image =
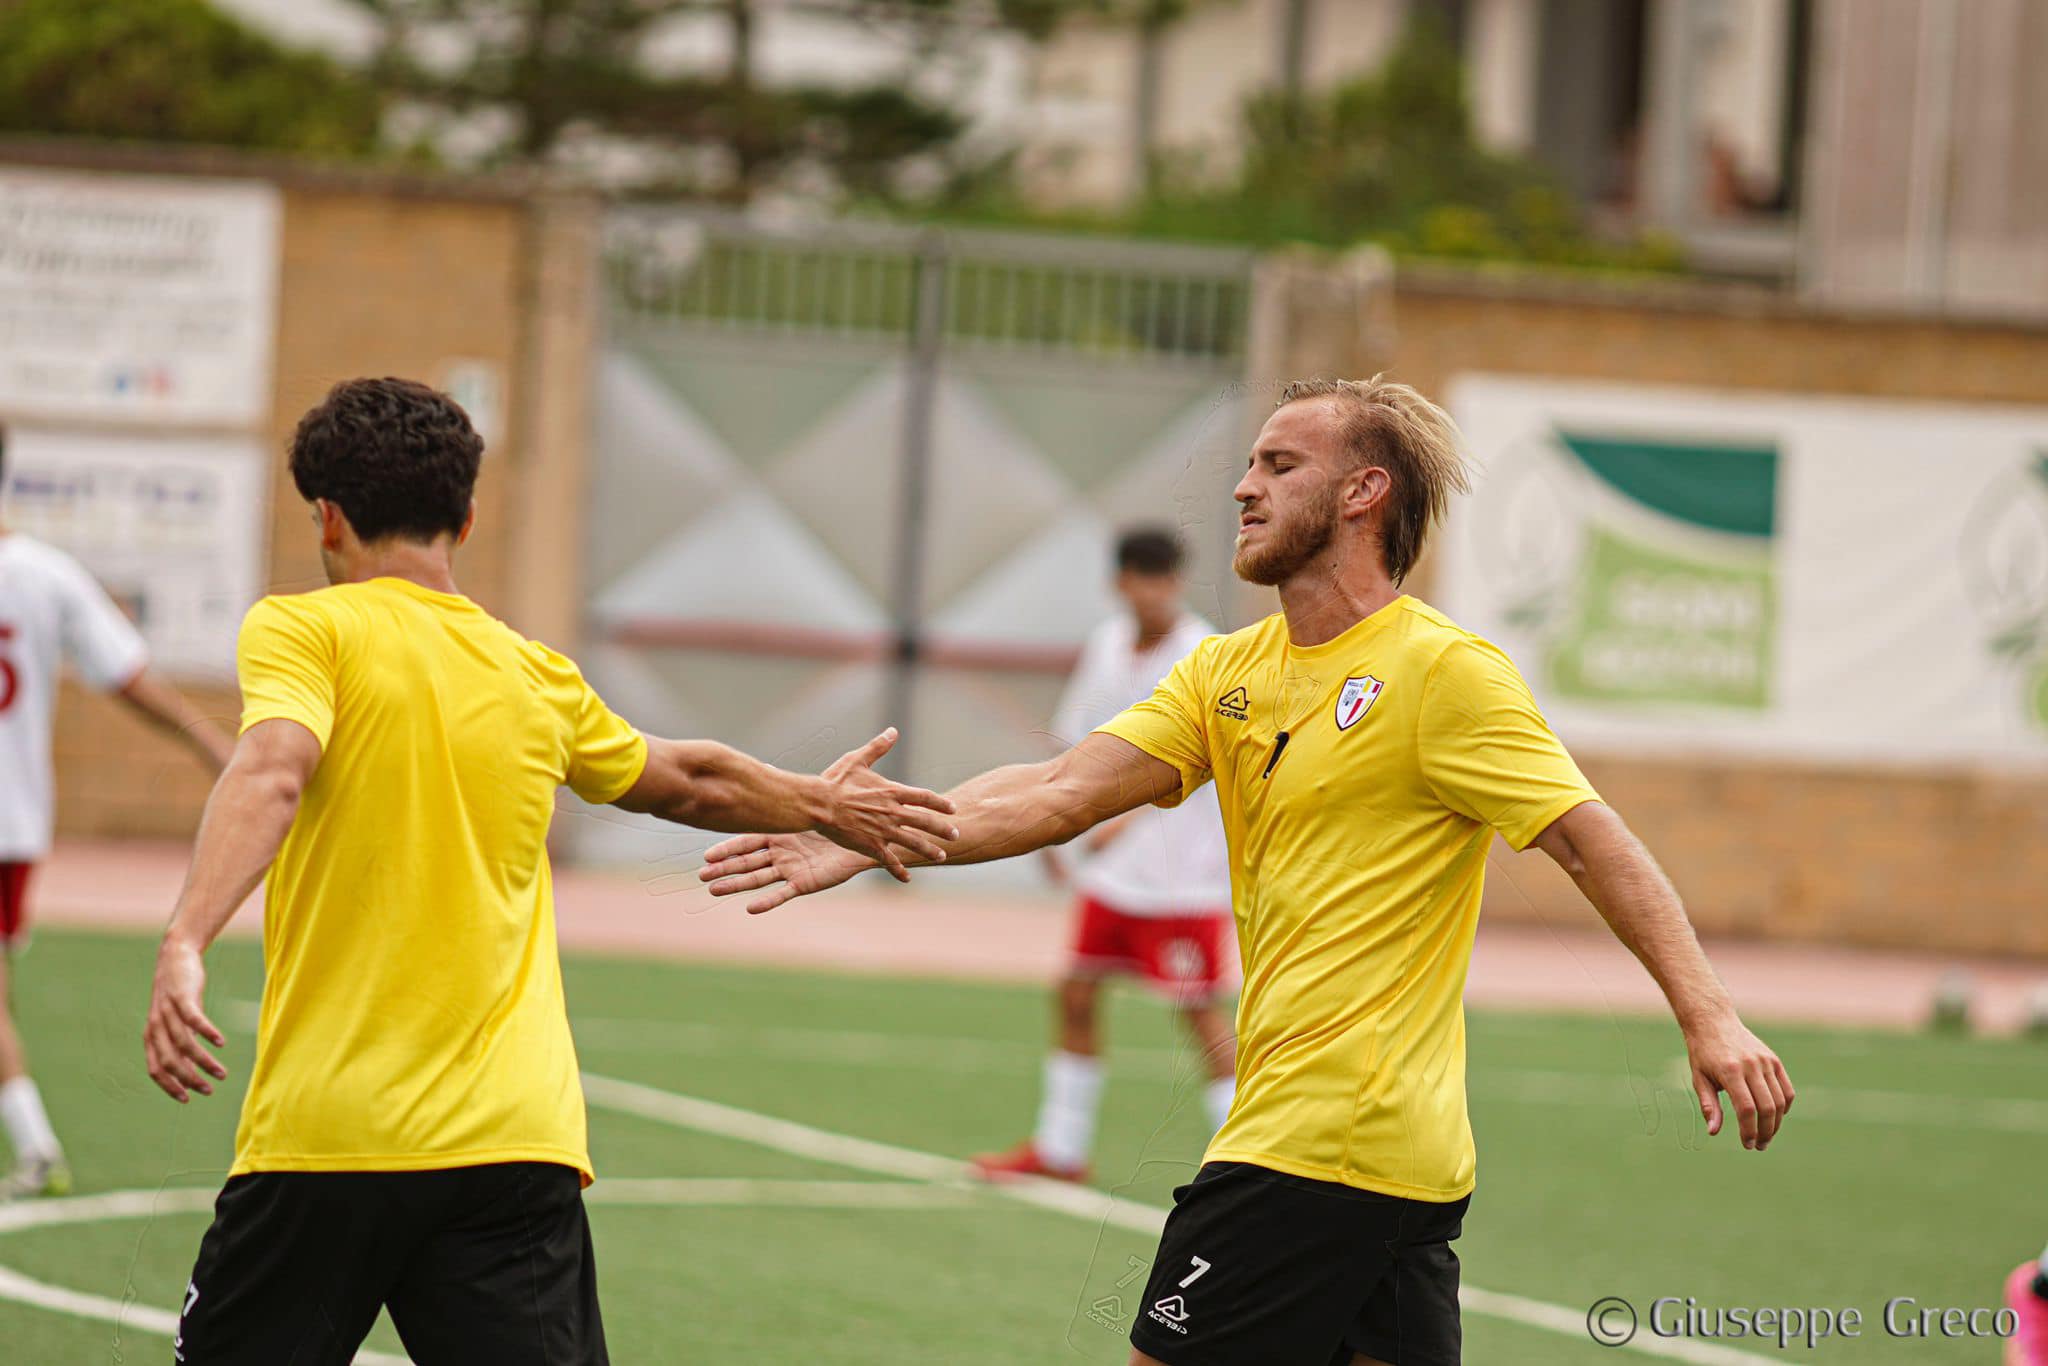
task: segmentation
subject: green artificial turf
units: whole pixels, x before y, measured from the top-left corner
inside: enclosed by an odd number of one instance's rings
[[[2004,1273],[2048,1239],[2048,1210],[2034,1178],[2048,1125],[2048,1047],[2022,1042],[1765,1028],[1802,1090],[1792,1119],[1770,1153],[1744,1153],[1730,1135],[1706,1141],[1676,1071],[1681,1045],[1668,1021],[1472,1012],[1469,1051],[1481,1182],[1459,1246],[1468,1286],[1537,1306],[1514,1316],[1467,1310],[1467,1362],[1527,1366],[1616,1360],[1569,1325],[1600,1297],[1694,1296],[1703,1306],[1858,1307],[1865,1337],[1808,1349],[1723,1341],[1762,1360],[1994,1362],[1999,1343],[1887,1338],[1878,1317],[1892,1295],[1929,1305],[1996,1306]],[[903,1182],[904,1178],[592,1106],[593,1220],[613,1360],[635,1363],[1122,1363],[1123,1338],[1087,1315],[1152,1249],[1143,1232],[971,1191],[929,1208],[617,1203],[600,1197],[607,1177]],[[577,958],[565,968],[586,1071],[917,1152],[957,1157],[1015,1142],[1031,1123],[1048,1012],[1044,993],[1028,988]],[[254,946],[227,942],[210,955],[214,1017],[228,1029],[234,1077],[218,1097],[180,1108],[155,1092],[143,1072],[138,1038],[154,945],[144,938],[46,931],[14,971],[17,1011],[49,1109],[68,1146],[80,1192],[216,1185],[225,1172],[252,1032],[242,1014],[261,986]],[[1163,1207],[1200,1158],[1201,1077],[1166,1010],[1133,991],[1116,995],[1095,1182],[1131,1200]],[[174,1310],[207,1215],[188,1211],[0,1232],[0,1266],[47,1284]],[[153,1333],[0,1299],[0,1360],[18,1364],[169,1361],[169,1341]],[[380,1323],[371,1348],[400,1350],[389,1323]]]

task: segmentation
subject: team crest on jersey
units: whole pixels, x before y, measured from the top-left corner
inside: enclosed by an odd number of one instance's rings
[[[1335,719],[1339,730],[1347,730],[1362,719],[1384,689],[1385,684],[1374,676],[1366,676],[1347,678],[1340,690],[1335,706]]]

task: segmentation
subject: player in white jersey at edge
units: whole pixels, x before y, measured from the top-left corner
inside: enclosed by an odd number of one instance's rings
[[[13,1155],[12,1171],[0,1179],[0,1200],[67,1193],[70,1180],[63,1153],[27,1064],[10,1008],[11,960],[27,943],[27,889],[33,865],[49,852],[54,822],[52,731],[60,664],[66,658],[89,686],[117,695],[137,713],[179,736],[217,771],[225,762],[231,745],[225,734],[149,673],[146,645],[135,628],[86,571],[61,550],[9,530],[0,504],[0,1121]],[[0,427],[0,491],[6,488],[6,431]]]
[[[1057,989],[1056,1048],[1045,1062],[1041,1104],[1034,1135],[1010,1150],[975,1157],[975,1170],[991,1181],[1033,1176],[1085,1180],[1103,1079],[1098,1021],[1101,983],[1109,975],[1132,972],[1180,1009],[1207,1073],[1203,1095],[1210,1132],[1222,1126],[1234,1092],[1234,1038],[1224,997],[1234,935],[1227,845],[1216,800],[1206,793],[1175,808],[1143,807],[1098,827],[1078,843],[1087,858],[1070,874],[1061,847],[1043,850],[1057,880],[1071,883],[1078,899],[1071,962]],[[1126,531],[1117,542],[1115,588],[1127,608],[1092,631],[1063,695],[1051,732],[1062,747],[1070,746],[1151,692],[1168,671],[1216,628],[1184,606],[1183,548],[1170,529],[1146,527]]]

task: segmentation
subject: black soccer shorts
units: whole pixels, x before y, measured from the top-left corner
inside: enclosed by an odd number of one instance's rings
[[[347,1366],[384,1306],[417,1366],[606,1366],[608,1359],[599,1309],[591,1239],[577,1171],[559,1164],[524,1162],[413,1172],[268,1172],[232,1176],[220,1194],[184,1300],[175,1357],[187,1366]]]
[[[1469,1197],[1442,1204],[1400,1198],[1294,1176],[1243,1163],[1209,1163],[1176,1194],[1130,1337],[1135,1347],[1169,1366],[1348,1366],[1355,1352],[1394,1366],[1459,1366],[1462,1339],[1458,1303],[1459,1263],[1449,1244],[1459,1236]]]

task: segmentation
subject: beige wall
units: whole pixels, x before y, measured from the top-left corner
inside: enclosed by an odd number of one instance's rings
[[[390,374],[443,382],[451,362],[484,362],[497,370],[504,399],[503,437],[487,451],[478,491],[478,528],[457,562],[459,581],[485,606],[533,635],[567,640],[580,604],[582,448],[587,428],[585,371],[590,355],[595,206],[585,200],[545,196],[521,185],[320,173],[238,158],[0,145],[0,159],[117,170],[250,175],[279,182],[283,196],[274,386],[268,433],[273,459],[267,584],[278,592],[324,584],[311,527],[285,467],[285,449],[298,416],[340,378]],[[62,695],[56,734],[59,828],[64,835],[190,835],[208,787],[207,777],[180,747],[136,722],[120,705],[71,686]],[[232,690],[192,690],[210,712],[232,725],[238,703]]]

